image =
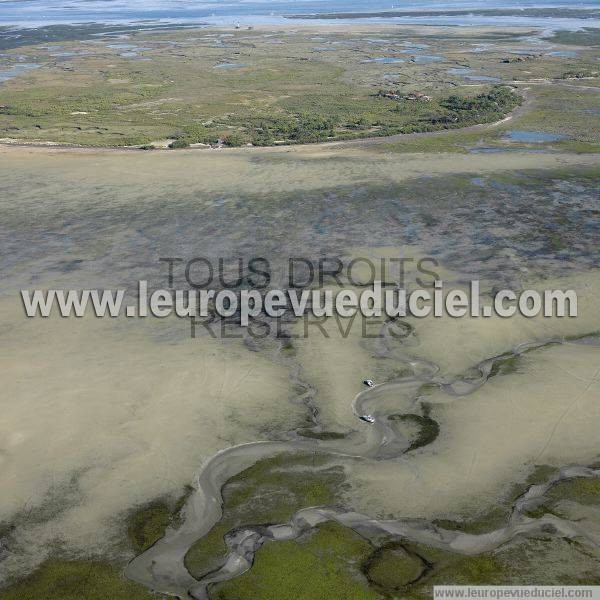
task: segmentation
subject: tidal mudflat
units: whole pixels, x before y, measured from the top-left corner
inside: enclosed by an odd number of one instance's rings
[[[4,284],[0,294],[0,359],[3,387],[0,441],[0,595],[10,600],[138,600],[169,596],[231,600],[429,598],[434,584],[597,584],[600,555],[600,461],[598,445],[600,374],[600,183],[597,40],[593,29],[553,34],[530,28],[435,28],[336,24],[320,27],[291,25],[245,29],[183,29],[100,32],[57,30],[53,39],[6,49],[7,69],[40,64],[0,84],[1,259]],[[308,325],[298,318],[256,339],[233,318],[214,319],[220,337],[184,318],[25,319],[20,289],[128,289],[145,279],[152,288],[187,288],[183,266],[169,284],[165,257],[223,259],[225,280],[246,286],[248,260],[260,256],[271,263],[271,288],[286,288],[288,257],[356,259],[406,259],[408,284],[423,276],[419,260],[448,285],[461,289],[477,278],[483,303],[501,289],[574,289],[578,296],[578,317],[332,319]],[[331,290],[361,286],[345,274],[322,282]]]
[[[117,598],[146,597],[148,588],[169,594],[237,598],[248,589],[267,599],[282,584],[291,598],[304,578],[285,578],[280,561],[285,558],[314,575],[313,598],[326,588],[335,597],[379,598],[399,587],[418,598],[449,571],[457,581],[523,581],[515,564],[528,563],[528,581],[545,581],[544,559],[532,556],[531,548],[547,538],[576,540],[576,545],[553,546],[554,559],[574,564],[564,580],[586,582],[595,562],[594,511],[585,512],[586,528],[553,510],[538,510],[539,525],[510,508],[531,481],[544,481],[570,463],[592,468],[597,460],[598,332],[598,163],[595,154],[509,152],[499,155],[405,154],[399,170],[396,153],[379,148],[302,147],[253,153],[245,150],[136,153],[7,147],[1,150],[3,184],[8,192],[2,202],[3,268],[6,276],[2,299],[4,398],[2,479],[9,492],[2,504],[2,563],[6,598],[63,597],[62,580],[75,598],[87,571]],[[315,333],[306,339],[214,340],[202,333],[192,340],[186,320],[23,320],[16,290],[27,287],[133,287],[139,278],[160,286],[167,275],[159,257],[187,255],[265,257],[275,265],[286,256],[434,257],[445,280],[457,284],[480,277],[484,296],[496,285],[574,287],[580,296],[577,319],[408,319],[392,324],[406,333],[400,338],[386,334],[386,324],[370,323],[375,339],[363,339],[357,327],[345,338],[333,322],[326,324],[330,338]],[[268,541],[273,534],[257,525],[285,524],[299,511],[286,542]],[[498,545],[460,537],[465,522],[482,534],[498,530]],[[309,557],[326,551],[340,575],[335,581]],[[255,566],[245,575],[240,553],[249,546],[256,549]],[[359,421],[356,411],[375,415],[375,425]],[[383,384],[363,393],[365,376]],[[365,530],[366,518],[381,524]],[[324,507],[302,517],[302,509]],[[218,509],[222,485],[223,517]]]

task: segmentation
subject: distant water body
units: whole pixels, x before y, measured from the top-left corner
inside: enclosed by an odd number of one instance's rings
[[[415,15],[404,16],[335,20],[335,22],[358,22],[477,26],[489,25],[500,26],[540,26],[552,29],[574,29],[582,27],[600,27],[600,19],[565,16],[498,15],[419,15],[419,11],[440,11],[502,9],[547,8],[600,9],[600,0],[586,0],[582,2],[547,0],[542,2],[533,0],[449,0],[445,1],[427,0],[410,1],[352,0],[199,0],[0,0],[0,25],[32,27],[55,24],[95,23],[129,23],[145,22],[194,24],[203,23],[214,25],[300,24],[305,20],[288,20],[285,16],[327,13],[370,13],[382,11],[415,11]],[[327,23],[332,21],[310,19],[310,24]]]

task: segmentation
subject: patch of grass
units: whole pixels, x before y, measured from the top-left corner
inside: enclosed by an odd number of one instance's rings
[[[379,146],[375,147],[376,150],[386,152],[409,153],[429,153],[433,152],[440,153],[467,153],[469,148],[477,146],[488,146],[495,138],[494,132],[476,131],[478,132],[465,132],[448,130],[442,135],[435,135],[424,137],[405,138],[400,140],[386,143]]]
[[[490,373],[490,377],[501,375],[513,374],[518,372],[521,361],[521,357],[517,355],[513,355],[511,352],[506,355],[498,358],[493,364]]]
[[[556,514],[552,510],[545,505],[541,505],[534,508],[524,511],[527,516],[531,518],[537,519],[542,517],[547,514]]]
[[[524,540],[483,555],[466,556],[409,542],[392,541],[369,553],[370,545],[350,531],[332,523],[321,526],[305,541],[267,543],[258,551],[253,569],[235,580],[214,586],[213,597],[219,600],[309,598],[355,598],[398,597],[419,600],[431,597],[431,590],[434,585],[449,585],[562,584],[594,584],[597,580],[594,567],[596,560],[572,541],[546,537]],[[477,533],[487,532],[505,523],[510,503],[530,485],[546,480],[555,468],[539,466],[524,483],[515,486],[499,510],[493,510],[467,524],[454,524],[462,531]],[[558,484],[553,490],[558,499],[576,497],[585,502],[595,503],[599,499],[600,481],[596,479],[576,478]],[[369,586],[356,574],[357,564],[361,564]],[[438,525],[450,527],[451,523],[438,521]],[[549,510],[542,506],[544,514]]]
[[[588,68],[567,71],[562,74],[561,79],[571,80],[574,79],[582,79],[598,77],[600,71]]]
[[[332,505],[340,503],[345,476],[341,467],[329,466],[328,459],[322,454],[286,453],[262,460],[227,482],[223,489],[223,518],[207,535],[192,546],[185,558],[186,566],[194,576],[200,576],[212,570],[220,565],[227,550],[222,537],[229,531],[243,525],[271,524],[287,522],[297,510],[311,506]]]
[[[548,232],[548,244],[552,250],[557,251],[564,250],[567,246],[561,235],[555,232]]]
[[[371,583],[385,598],[422,599],[431,599],[433,585],[489,585],[507,583],[507,565],[493,553],[473,557],[465,556],[411,542],[396,543],[392,542],[375,552],[370,562],[379,554],[382,559],[381,565],[375,561],[378,570],[374,579],[369,578]]]
[[[587,478],[583,477],[578,477],[561,481],[554,485],[546,495],[550,504],[564,499],[571,500],[580,504],[593,505],[600,504],[600,478],[594,477]]]
[[[232,147],[241,147],[247,143],[243,136],[238,134],[234,133],[228,135],[223,138],[223,142],[225,146]]]
[[[502,564],[492,555],[479,555],[481,556],[463,557],[456,557],[445,566],[440,568],[432,577],[439,583],[443,583],[459,585],[497,585],[505,581],[503,574],[504,570]]]
[[[416,581],[421,577],[427,566],[422,559],[415,554],[410,554],[401,544],[391,543],[383,546],[374,552],[364,566],[363,570],[370,583],[384,591],[399,590]]]
[[[587,27],[574,31],[557,31],[549,40],[555,43],[582,46],[600,46],[600,29]]]
[[[171,512],[165,503],[156,502],[142,509],[131,516],[128,527],[128,536],[132,546],[137,553],[145,551],[164,535],[165,530],[171,520]]]
[[[51,560],[45,563],[34,573],[22,581],[0,591],[0,595],[3,600],[145,600],[157,599],[157,596],[141,586],[125,579],[119,570],[107,564],[99,562],[69,561]]]
[[[190,144],[187,140],[180,139],[176,140],[175,140],[169,144],[169,148],[172,149],[180,149],[189,148]]]
[[[398,415],[390,415],[387,419],[394,421],[399,421],[403,423],[415,424],[418,428],[418,433],[411,442],[408,451],[411,451],[430,444],[439,436],[439,424],[429,416],[423,416],[416,414],[400,414]]]
[[[593,146],[598,144],[600,137],[600,122],[589,113],[597,104],[597,93],[591,90],[577,88],[577,82],[566,85],[557,84],[539,85],[534,92],[534,100],[530,109],[511,123],[510,129],[518,129],[562,135],[568,138],[547,144],[535,144],[534,147],[554,148],[562,150],[584,151],[593,150]]]
[[[303,429],[297,432],[301,436],[313,439],[326,440],[331,440],[344,439],[347,435],[343,433],[327,431],[323,432],[316,432],[309,429]]]
[[[495,553],[476,556],[465,556],[417,544],[407,543],[405,546],[408,551],[422,558],[428,565],[428,569],[418,581],[403,592],[403,598],[431,598],[433,585],[500,585],[509,582],[507,566]]]
[[[127,528],[128,538],[133,549],[139,554],[151,547],[156,541],[164,536],[165,531],[168,526],[177,524],[178,516],[188,497],[193,491],[192,487],[188,487],[183,495],[175,502],[170,502],[162,500],[157,500],[131,513],[128,520],[128,524]]]
[[[115,26],[97,23],[61,24],[30,28],[7,26],[0,27],[0,51],[44,43],[62,42],[91,39],[102,34],[114,33]],[[130,30],[133,34],[145,29],[156,30],[157,24],[148,24],[136,23],[131,25],[119,24],[119,31]],[[160,29],[163,30],[181,27],[176,24],[169,24],[165,23],[160,25]]]
[[[66,43],[63,48],[76,53],[67,61],[47,61],[47,53],[32,45],[25,50],[30,61],[44,61],[40,69],[4,83],[0,125],[0,135],[25,140],[42,140],[103,146],[148,145],[157,139],[174,138],[192,144],[225,140],[226,145],[271,145],[279,141],[291,144],[437,130],[496,120],[519,102],[519,98],[507,90],[463,87],[454,85],[450,88],[437,70],[446,66],[425,67],[437,71],[433,80],[423,66],[406,61],[398,82],[387,82],[384,65],[364,62],[364,56],[373,52],[372,46],[357,33],[333,35],[341,43],[330,52],[318,53],[308,33],[280,34],[285,40],[285,54],[257,32],[236,32],[223,44],[216,44],[201,33],[190,43],[190,30],[183,32],[170,31],[167,39],[180,42],[175,50],[171,45],[157,46],[167,34],[143,32],[130,34],[131,42],[145,48],[142,52],[144,61],[128,59],[106,44]],[[432,101],[392,101],[374,93],[384,85],[401,86],[402,94],[425,90]],[[244,65],[238,69],[214,69],[216,64],[233,61]],[[456,97],[449,96],[450,89],[460,91]],[[406,38],[394,35],[392,43]]]
[[[574,81],[564,85],[552,83],[532,87],[528,93],[531,97],[531,102],[523,114],[518,114],[507,124],[487,130],[483,129],[476,131],[447,131],[442,135],[434,135],[414,138],[408,137],[374,147],[377,151],[403,153],[417,152],[456,153],[463,153],[482,148],[495,148],[499,150],[536,148],[551,151],[582,153],[596,153],[600,151],[600,122],[593,118],[596,102],[596,94],[593,90],[585,89],[585,82],[581,82],[582,89],[578,89],[579,82]],[[503,137],[508,129],[536,131],[565,136],[565,139],[541,144],[525,144],[517,142],[509,142]],[[548,76],[543,70],[537,75]]]
[[[507,522],[514,502],[519,496],[523,494],[528,487],[545,481],[557,470],[553,467],[545,465],[539,465],[535,469],[524,482],[515,484],[507,492],[503,499],[497,503],[486,512],[470,518],[464,518],[455,520],[439,519],[433,522],[438,526],[447,529],[460,531],[465,533],[478,534],[484,533],[504,526]]]
[[[598,561],[589,551],[570,539],[552,538],[517,539],[514,543],[500,548],[488,554],[473,557],[463,556],[417,544],[404,544],[408,551],[416,553],[429,563],[430,569],[417,583],[403,590],[402,597],[415,600],[430,599],[434,585],[595,585],[598,581],[597,567]]]
[[[236,579],[214,586],[211,594],[214,600],[295,600],[299,598],[308,599],[353,600],[376,600],[382,596],[370,588],[360,572],[360,564],[366,560],[372,549],[369,543],[352,531],[334,523],[326,523],[318,527],[316,531],[305,540],[266,543],[257,553],[252,569]]]
[[[583,141],[573,140],[566,140],[564,141],[556,142],[553,146],[562,151],[582,154],[587,153],[600,153],[600,142]]]

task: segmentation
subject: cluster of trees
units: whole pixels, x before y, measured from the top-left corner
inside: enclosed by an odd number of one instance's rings
[[[223,134],[220,138],[214,130],[210,131],[207,127],[197,124],[187,127],[182,131],[173,134],[175,141],[171,144],[171,148],[180,148],[187,147],[193,143],[200,143],[215,144],[221,139],[226,146],[237,147],[249,143],[258,146],[265,146],[272,145],[278,140],[290,141],[294,143],[309,143],[322,141],[334,135],[334,128],[340,123],[336,118],[319,115],[312,115],[305,114],[296,116],[278,116],[245,121],[240,127],[240,131]]]
[[[287,140],[297,143],[308,143],[322,141],[334,135],[334,129],[338,124],[338,120],[329,116],[303,114],[298,116],[280,117],[275,117],[267,119],[261,119],[247,125],[248,134],[252,143],[259,146],[271,145],[278,140]]]
[[[225,145],[235,147],[251,143],[256,146],[269,146],[280,140],[290,143],[311,143],[325,141],[332,138],[355,137],[357,131],[377,127],[377,135],[389,135],[397,133],[408,133],[463,126],[475,122],[489,121],[511,110],[519,104],[521,99],[511,88],[504,86],[495,86],[488,91],[469,97],[454,95],[438,101],[426,102],[397,102],[395,106],[380,113],[371,109],[370,114],[361,109],[351,116],[344,112],[284,114],[246,119],[239,123],[234,120],[227,122],[230,133],[216,133],[221,128],[217,123],[207,126],[196,124],[186,127],[184,131],[174,136],[176,140],[170,147],[185,147],[192,143],[216,143],[221,139]]]
[[[453,95],[441,101],[440,105],[445,108],[454,113],[458,113],[460,119],[460,113],[468,112],[474,115],[479,115],[483,113],[503,113],[508,111],[517,106],[520,101],[520,97],[516,94],[507,86],[494,86],[490,91],[479,94],[473,97],[464,97]]]
[[[564,73],[561,77],[561,79],[581,79],[597,77],[600,73],[598,71],[594,71],[590,69],[582,69],[575,71],[568,71]]]

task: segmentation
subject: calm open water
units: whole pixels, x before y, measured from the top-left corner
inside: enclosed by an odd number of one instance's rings
[[[220,25],[239,23],[243,25],[263,23],[300,22],[286,20],[284,15],[330,12],[370,12],[388,10],[442,10],[545,7],[600,8],[600,0],[586,0],[582,2],[547,0],[542,3],[534,0],[455,0],[443,2],[432,0],[407,1],[357,0],[264,0],[260,1],[230,0],[206,0],[202,1],[182,0],[0,0],[0,25],[16,25],[32,27],[51,24],[64,24],[90,22],[113,23],[128,23],[144,21],[191,23],[201,22]],[[416,16],[371,19],[376,22],[454,25],[533,25],[571,29],[585,26],[600,27],[600,20],[592,19],[515,16],[504,17],[451,15],[425,16]]]

